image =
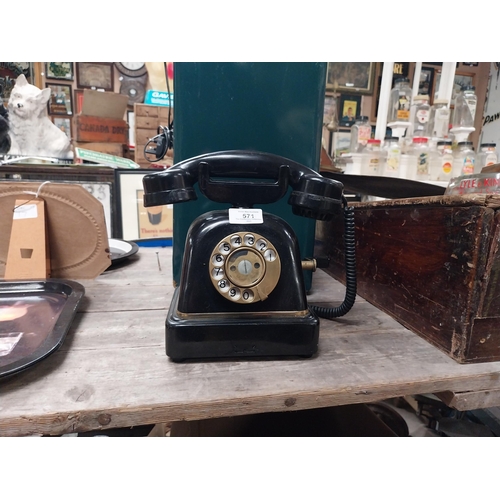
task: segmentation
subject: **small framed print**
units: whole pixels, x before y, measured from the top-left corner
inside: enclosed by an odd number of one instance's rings
[[[69,85],[47,83],[46,87],[51,89],[51,96],[48,102],[48,111],[50,115],[73,115],[73,109],[71,91],[71,86]]]
[[[72,136],[71,123],[71,118],[65,117],[61,117],[53,116],[52,119],[53,123],[62,131],[66,134],[69,139],[71,140]]]
[[[45,65],[45,73],[47,79],[51,79],[74,80],[73,63],[71,62],[46,62]]]
[[[78,88],[98,89],[102,89],[106,91],[113,91],[114,78],[113,67],[113,63],[104,63],[100,62],[98,63],[83,62],[79,63],[76,63],[76,79]]]
[[[144,192],[143,187],[142,180],[145,175],[153,171],[146,169],[125,170],[117,169],[115,173],[117,196],[117,201],[119,232],[119,237],[126,240],[161,239],[171,239],[173,235],[173,206],[169,205],[157,206],[145,208],[143,201]]]
[[[351,127],[354,123],[356,118],[360,116],[361,108],[361,95],[353,95],[343,94],[340,96],[339,109],[339,126],[344,127]]]
[[[371,95],[373,91],[374,76],[376,67],[376,63],[370,62],[328,62],[326,89],[330,91],[345,91],[353,93]]]

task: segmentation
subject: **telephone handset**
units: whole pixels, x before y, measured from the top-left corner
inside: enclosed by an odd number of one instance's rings
[[[202,215],[193,221],[187,235],[179,285],[175,290],[166,321],[166,353],[174,362],[192,358],[208,358],[254,356],[310,356],[316,352],[319,333],[319,317],[331,318],[347,313],[354,303],[356,292],[353,213],[343,195],[343,185],[289,159],[265,153],[248,151],[223,151],[199,156],[183,161],[164,171],[147,175],[143,178],[145,207],[184,202],[198,199],[194,187],[197,182],[202,194],[212,201],[232,204],[230,210],[215,210]],[[288,201],[294,214],[319,220],[329,220],[344,213],[346,248],[346,297],[340,308],[318,308],[307,305],[298,241],[292,227],[281,218],[253,206],[275,202],[288,192],[290,186],[292,190]]]

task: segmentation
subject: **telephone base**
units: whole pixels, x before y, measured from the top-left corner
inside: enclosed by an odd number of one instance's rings
[[[180,317],[177,310],[178,298],[178,290],[176,288],[166,321],[166,353],[175,363],[189,359],[212,358],[275,357],[291,356],[309,357],[317,352],[319,333],[319,320],[314,313],[308,311],[302,316],[272,314],[251,316],[242,314],[235,316],[221,312],[208,315],[187,314]]]

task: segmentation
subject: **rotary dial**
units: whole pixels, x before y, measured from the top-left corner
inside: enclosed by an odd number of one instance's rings
[[[209,270],[213,285],[222,296],[231,301],[239,303],[251,303],[265,300],[275,287],[280,277],[281,267],[279,256],[275,248],[267,239],[256,233],[239,232],[227,236],[216,245],[210,257]]]

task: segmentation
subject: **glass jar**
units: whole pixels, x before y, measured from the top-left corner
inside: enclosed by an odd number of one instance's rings
[[[381,141],[376,139],[368,139],[366,147],[363,152],[362,166],[361,173],[364,175],[370,175],[375,176],[380,174],[381,166]]]
[[[410,86],[408,78],[400,78],[395,81],[394,87],[391,91],[389,102],[388,119],[388,123],[397,122],[409,122],[410,118],[410,110],[412,90]]]
[[[415,180],[429,180],[430,178],[429,166],[430,158],[430,151],[428,143],[428,138],[424,137],[413,137],[412,144],[410,150],[410,155],[414,157],[413,168],[409,173],[409,178]]]
[[[448,137],[450,117],[451,111],[448,106],[448,101],[445,99],[436,99],[432,105],[429,119],[430,123],[429,127],[431,132],[431,136],[441,139]]]
[[[371,137],[371,127],[369,123],[369,118],[366,116],[361,116],[356,119],[354,124],[351,128],[350,153],[358,153],[363,151],[366,146],[368,141]]]
[[[472,147],[473,143],[470,141],[463,141],[458,143],[457,148],[454,155],[453,177],[472,174],[474,173],[475,159],[475,153]]]
[[[454,129],[465,128],[470,128],[474,127],[474,122],[477,103],[477,98],[475,94],[475,88],[472,86],[465,86],[458,95],[455,102],[455,106],[453,114],[452,124]]]
[[[480,149],[477,155],[475,164],[474,173],[480,173],[483,168],[498,163],[498,158],[495,143],[483,143],[480,145]]]
[[[418,95],[413,98],[414,108],[412,128],[412,135],[415,137],[431,137],[430,122],[430,114],[431,108],[428,95]]]
[[[383,168],[381,168],[382,174],[387,176],[394,177],[400,177],[400,172],[401,156],[402,152],[398,137],[385,137],[382,149],[382,160]]]
[[[442,140],[437,142],[437,149],[435,154],[431,155],[430,166],[430,180],[437,181],[448,181],[452,178],[453,164],[453,159],[452,140]]]

